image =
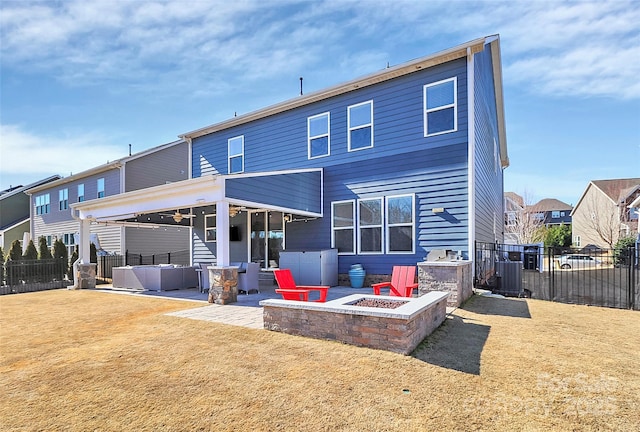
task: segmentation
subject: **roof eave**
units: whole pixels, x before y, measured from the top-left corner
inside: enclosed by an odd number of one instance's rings
[[[487,43],[499,43],[499,39],[495,36],[476,39],[455,47],[370,74],[363,77],[292,99],[218,123],[179,135],[183,139],[192,139],[280,113],[355,90],[366,87],[457,59],[466,57],[470,49],[472,54],[481,51]],[[500,72],[499,84],[500,99],[502,94],[502,85],[501,70]],[[504,113],[502,108],[501,120],[504,125]],[[505,142],[504,148],[506,152],[506,142],[503,135],[501,143]],[[508,158],[505,163],[508,165]]]

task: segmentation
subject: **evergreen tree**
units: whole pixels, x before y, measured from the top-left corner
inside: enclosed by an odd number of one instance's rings
[[[22,258],[26,260],[37,260],[38,258],[38,252],[33,242],[33,240],[30,240],[26,250]]]
[[[0,249],[0,286],[3,285],[4,285],[4,252],[1,246]]]
[[[43,260],[48,259],[52,259],[52,256],[51,251],[48,245],[47,246],[47,241],[45,237],[43,236],[39,238],[39,259]]]
[[[19,265],[22,258],[22,248],[21,244],[19,240],[14,240],[11,245],[6,261],[6,277],[8,285],[15,285],[19,283],[21,279],[22,269]]]
[[[78,246],[76,246],[71,256],[67,273],[67,278],[71,281],[73,281],[74,277],[74,273],[73,264],[77,261],[79,256],[78,251]]]
[[[14,240],[11,245],[11,246],[7,260],[18,261],[22,260],[22,248],[21,244],[19,240]]]
[[[68,268],[68,252],[67,248],[64,243],[61,239],[57,239],[54,244],[53,253],[53,257],[56,261],[55,268],[55,276],[58,280],[62,280]]]
[[[91,242],[90,245],[90,263],[97,263],[97,250],[95,244]]]

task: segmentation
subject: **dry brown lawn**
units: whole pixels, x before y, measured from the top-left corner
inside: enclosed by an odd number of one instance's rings
[[[640,422],[640,312],[558,304],[542,301],[475,297],[455,313],[410,356],[275,333],[168,316],[166,312],[199,306],[195,303],[85,291],[58,290],[0,297],[0,431],[17,431],[439,431],[638,430]]]

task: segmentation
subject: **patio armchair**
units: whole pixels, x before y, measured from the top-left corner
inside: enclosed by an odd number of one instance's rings
[[[412,297],[413,293],[413,289],[419,286],[415,282],[416,266],[394,266],[392,273],[392,280],[388,282],[377,283],[372,285],[375,295],[381,295],[381,289],[388,288],[390,296],[408,297]]]
[[[309,293],[316,291],[319,293],[319,298],[311,301],[320,302],[325,302],[328,292],[329,286],[308,286],[296,285],[295,281],[291,273],[290,269],[278,269],[274,271],[274,275],[279,287],[275,292],[281,294],[285,300],[296,300],[309,301],[308,298]]]
[[[250,291],[254,290],[260,293],[259,284],[259,263],[248,262],[250,263],[243,263],[242,266],[245,270],[238,273],[238,292],[243,291],[248,295]]]

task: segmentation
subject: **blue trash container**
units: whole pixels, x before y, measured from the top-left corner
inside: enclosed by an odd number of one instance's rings
[[[349,275],[352,288],[363,288],[364,280],[366,273],[361,264],[354,264],[349,271]]]

